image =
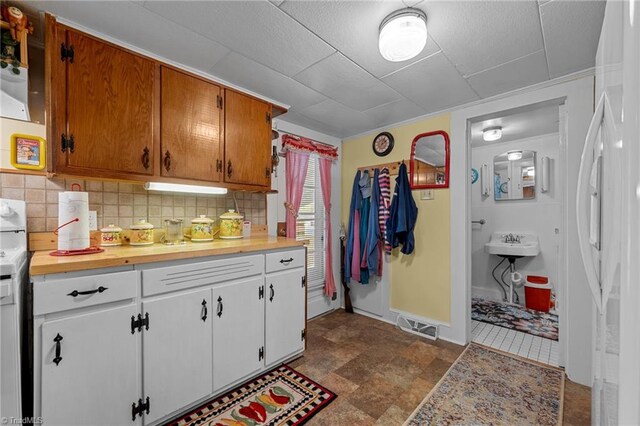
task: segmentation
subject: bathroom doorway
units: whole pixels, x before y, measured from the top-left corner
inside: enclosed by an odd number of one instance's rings
[[[564,243],[563,218],[565,214],[565,196],[561,166],[564,162],[565,148],[565,108],[562,100],[554,100],[473,118],[469,122],[469,145],[471,153],[471,289],[471,337],[473,341],[537,361],[556,366],[562,366],[561,344],[562,276],[561,270]]]

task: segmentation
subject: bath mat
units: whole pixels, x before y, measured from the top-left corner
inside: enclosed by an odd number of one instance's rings
[[[476,344],[471,343],[406,421],[404,426],[435,425],[530,425],[553,426],[562,424],[564,385],[564,372],[560,369],[550,367]]]
[[[169,424],[177,426],[197,425],[218,426],[298,425],[302,425],[336,398],[336,394],[304,376],[288,366],[281,366],[235,389],[220,397],[214,399]]]
[[[558,316],[554,314],[541,312],[529,309],[521,306],[477,298],[472,298],[472,319],[478,321],[487,323],[515,330],[553,340],[558,340]]]

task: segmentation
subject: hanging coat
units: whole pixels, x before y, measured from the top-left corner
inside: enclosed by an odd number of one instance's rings
[[[359,232],[360,222],[359,217],[362,198],[359,186],[361,175],[360,171],[357,171],[353,182],[351,202],[349,212],[349,220],[344,262],[344,279],[346,283],[349,283],[352,277],[359,282],[360,279],[360,248],[359,244],[360,240]],[[352,260],[357,253],[357,274],[352,274]]]
[[[366,238],[366,248],[367,254],[366,261],[369,274],[380,275],[379,270],[379,263],[381,256],[381,237],[379,221],[380,190],[379,179],[380,169],[375,169],[372,183],[371,200],[371,206],[369,214],[369,220]]]
[[[391,204],[390,215],[387,224],[387,238],[393,248],[395,248],[402,244],[401,252],[408,255],[414,251],[415,245],[414,230],[417,219],[418,209],[412,196],[408,178],[406,165],[402,163],[399,168],[398,175]]]
[[[378,209],[380,231],[382,240],[383,240],[384,252],[390,254],[391,252],[391,246],[386,237],[386,224],[389,217],[390,209],[390,176],[389,169],[385,167],[380,171],[379,178],[380,196],[379,211]],[[382,258],[380,263],[382,264]],[[381,271],[381,264],[380,269]]]
[[[362,200],[359,217],[360,223],[360,230],[359,234],[360,240],[360,262],[357,264],[360,268],[360,277],[359,282],[363,284],[368,284],[369,282],[368,255],[367,244],[367,238],[371,205],[371,191],[372,193],[370,175],[367,169],[362,174],[359,184]],[[352,269],[356,264],[354,258],[352,265]]]

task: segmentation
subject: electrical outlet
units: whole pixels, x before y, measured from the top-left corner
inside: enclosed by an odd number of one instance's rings
[[[434,198],[434,194],[433,189],[426,189],[420,191],[420,199],[423,200],[433,200]]]
[[[88,220],[89,225],[89,229],[92,231],[97,231],[97,212],[95,211],[89,211]]]

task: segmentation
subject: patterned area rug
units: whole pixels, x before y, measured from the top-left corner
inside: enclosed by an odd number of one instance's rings
[[[551,426],[562,424],[562,417],[564,386],[564,372],[558,368],[548,367],[479,345],[471,343],[405,423],[405,426],[440,425],[531,425]]]
[[[477,298],[472,298],[472,319],[506,328],[512,329],[534,335],[558,341],[558,315],[536,311],[521,306]]]
[[[223,396],[209,402],[170,424],[175,426],[192,425],[221,426],[295,425],[302,425],[336,398],[336,394],[316,383],[287,366],[281,366],[239,387]]]

